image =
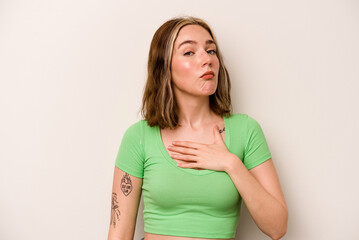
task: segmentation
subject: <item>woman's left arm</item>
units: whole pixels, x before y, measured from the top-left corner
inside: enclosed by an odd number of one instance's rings
[[[285,235],[287,228],[288,213],[286,204],[274,166],[272,159],[270,159],[248,171],[247,169],[237,156],[234,155],[232,162],[225,170],[231,178],[247,207],[252,217],[257,225],[262,231],[273,239],[279,239]]]

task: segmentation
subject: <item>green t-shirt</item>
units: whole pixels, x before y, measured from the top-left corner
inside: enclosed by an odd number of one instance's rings
[[[233,182],[226,172],[189,169],[177,167],[177,163],[169,155],[163,144],[158,126],[150,127],[145,120],[140,120],[128,128],[123,137],[116,160],[116,166],[125,172],[133,176],[143,178],[142,193],[144,204],[144,231],[155,234],[203,238],[234,238],[242,200]],[[230,152],[236,154],[248,170],[271,158],[271,154],[261,128],[257,121],[245,114],[233,114],[229,117],[223,117],[225,126],[225,144]]]

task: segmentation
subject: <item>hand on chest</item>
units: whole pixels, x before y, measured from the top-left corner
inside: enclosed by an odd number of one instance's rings
[[[172,130],[166,129],[162,129],[161,132],[161,136],[163,144],[166,148],[166,149],[171,145],[173,141],[188,141],[206,144],[210,144],[214,142],[215,138],[212,127],[199,130],[196,131],[188,129]],[[224,142],[225,140],[225,136],[224,125],[223,123],[221,127],[220,125],[221,135]]]

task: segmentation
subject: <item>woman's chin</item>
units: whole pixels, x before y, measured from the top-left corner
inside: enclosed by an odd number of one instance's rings
[[[209,96],[214,94],[216,92],[216,88],[214,87],[212,88],[208,88],[202,89],[202,94],[205,95]]]
[[[216,84],[213,84],[209,82],[203,86],[201,90],[202,94],[205,95],[209,96],[210,95],[214,94],[216,92],[217,86]]]

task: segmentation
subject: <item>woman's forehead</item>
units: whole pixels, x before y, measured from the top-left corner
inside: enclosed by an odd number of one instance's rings
[[[175,41],[175,46],[179,47],[184,43],[195,44],[199,42],[204,42],[208,44],[214,43],[213,39],[210,34],[206,29],[199,25],[187,25],[180,30],[177,37]]]

